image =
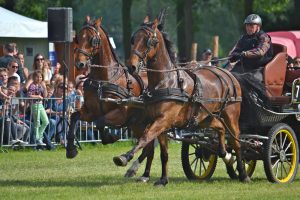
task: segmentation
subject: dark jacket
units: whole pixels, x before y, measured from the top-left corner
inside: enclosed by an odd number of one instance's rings
[[[252,35],[244,34],[241,38],[237,43],[231,53],[232,54],[237,52],[238,53],[245,52],[245,54],[241,61],[242,63],[243,70],[244,72],[248,72],[259,68],[267,64],[273,57],[273,49],[270,36],[266,33],[264,31],[260,30],[260,31]]]

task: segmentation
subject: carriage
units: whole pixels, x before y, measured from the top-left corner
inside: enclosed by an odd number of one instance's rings
[[[244,117],[243,122],[240,122],[241,133],[240,138],[243,162],[245,163],[247,174],[251,177],[255,169],[258,160],[262,160],[267,178],[270,182],[282,183],[293,182],[297,173],[299,158],[299,149],[298,145],[300,136],[300,122],[299,79],[300,71],[296,70],[288,70],[286,62],[287,54],[287,50],[285,46],[273,43],[275,56],[265,67],[264,72],[264,82],[271,105],[268,109],[258,104],[252,105],[248,112],[252,112],[251,119]],[[181,140],[183,140],[181,153],[182,159],[182,166],[185,174],[188,179],[195,179],[202,180],[209,179],[212,175],[215,169],[217,162],[216,147],[217,140],[214,137],[213,130],[205,129],[197,132],[182,131],[182,136]],[[235,162],[233,157],[231,162],[226,164],[227,173],[231,178],[236,179],[237,177]],[[229,152],[233,151],[231,145],[227,143],[227,148]]]
[[[172,52],[168,46],[170,42],[161,30],[163,21],[159,16],[153,23],[146,18],[132,40],[132,51],[127,67],[121,66],[112,51],[107,40],[107,35],[102,29],[98,20],[93,24],[84,26],[80,31],[89,37],[81,37],[79,45],[75,52],[78,66],[84,66],[90,61],[98,57],[102,61],[91,66],[92,72],[85,84],[85,99],[88,101],[79,112],[72,114],[70,127],[68,135],[67,158],[73,158],[78,154],[74,143],[74,135],[76,120],[81,119],[88,121],[97,119],[99,125],[126,125],[130,124],[142,133],[138,143],[133,149],[122,155],[114,157],[113,161],[119,166],[126,166],[138,150],[143,148],[143,153],[128,171],[129,176],[135,175],[137,168],[146,156],[147,162],[143,180],[149,180],[151,162],[153,158],[153,138],[158,137],[161,147],[162,175],[159,181],[155,182],[156,186],[168,184],[167,166],[168,156],[167,150],[166,133],[172,138],[182,141],[182,164],[184,172],[188,179],[206,180],[211,177],[216,167],[218,155],[223,155],[227,171],[230,177],[234,179],[239,177],[241,181],[248,181],[255,169],[257,160],[263,160],[266,174],[269,181],[280,183],[292,182],[297,174],[299,158],[298,140],[300,124],[299,95],[300,81],[296,78],[300,77],[300,72],[287,70],[286,60],[287,56],[286,46],[274,44],[275,57],[264,67],[264,86],[270,105],[266,108],[255,95],[250,98],[255,100],[248,109],[246,115],[242,113],[239,124],[241,87],[233,75],[225,70],[210,67],[184,68],[178,68],[171,58]],[[128,74],[138,67],[142,67],[148,74],[148,79],[139,80]],[[148,91],[142,93],[143,81],[148,83]],[[208,118],[208,126],[199,129],[201,123]],[[180,139],[174,136],[180,130]],[[206,94],[206,101],[199,97]],[[111,54],[100,56],[99,52]],[[190,72],[200,71],[196,76]],[[146,106],[151,114],[144,112]],[[201,90],[199,76],[203,82]],[[140,124],[137,122],[142,119],[147,119]],[[177,129],[172,128],[173,124],[177,124]],[[220,116],[225,114],[225,120]],[[111,58],[110,63],[105,59]],[[196,126],[192,124],[200,122]]]

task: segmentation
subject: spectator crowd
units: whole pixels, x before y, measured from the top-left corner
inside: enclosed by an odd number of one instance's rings
[[[3,46],[3,52],[4,56],[0,57],[0,125],[1,131],[0,144],[6,144],[10,145],[19,144],[34,144],[34,147],[43,146],[50,150],[54,149],[53,141],[60,142],[63,146],[65,142],[64,135],[63,124],[67,125],[67,118],[63,119],[63,93],[66,89],[66,115],[71,112],[79,108],[80,106],[75,107],[75,105],[81,105],[76,101],[82,101],[83,92],[81,88],[83,84],[82,80],[78,79],[77,83],[73,83],[66,78],[64,85],[63,81],[62,68],[58,62],[52,71],[50,60],[40,53],[35,55],[33,64],[32,71],[26,65],[23,52],[18,52],[16,43],[8,43]]]

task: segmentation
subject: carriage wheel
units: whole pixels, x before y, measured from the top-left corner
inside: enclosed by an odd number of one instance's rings
[[[202,147],[198,144],[191,144],[184,142],[182,142],[181,158],[182,162],[182,166],[185,174],[188,179],[193,180],[208,180],[213,174],[215,170],[217,162],[217,156],[213,154],[212,155],[209,151]]]
[[[258,160],[249,160],[243,159],[242,161],[245,165],[246,172],[250,178],[252,176],[255,170],[256,165],[257,161]],[[235,159],[235,161],[233,165],[226,165],[226,169],[228,174],[231,179],[238,179],[237,163]]]
[[[299,157],[298,156],[299,152],[297,139],[294,132],[292,128],[286,124],[280,122],[271,128],[268,134],[269,139],[265,145],[264,158],[263,163],[264,161],[264,166],[265,172],[267,177],[270,182],[281,183],[288,183],[294,180],[297,173]]]

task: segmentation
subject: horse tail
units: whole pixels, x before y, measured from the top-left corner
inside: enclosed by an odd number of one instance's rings
[[[240,115],[239,122],[241,130],[244,131],[249,130],[249,127],[255,127],[259,125],[260,123],[258,118],[259,114],[259,110],[256,108],[260,106],[261,107],[268,108],[270,107],[270,103],[266,92],[266,88],[264,84],[253,76],[252,74],[248,73],[244,74],[232,73],[239,83],[241,88],[242,94],[241,112]]]
[[[267,91],[265,85],[260,81],[253,76],[253,74],[249,73],[242,74],[236,73],[232,73],[233,75],[238,81],[241,87],[242,93],[243,102],[244,102],[251,105],[252,104],[258,104],[261,106],[266,107],[268,108],[270,104],[269,99],[266,92]],[[243,108],[243,104],[242,102],[242,106]]]

